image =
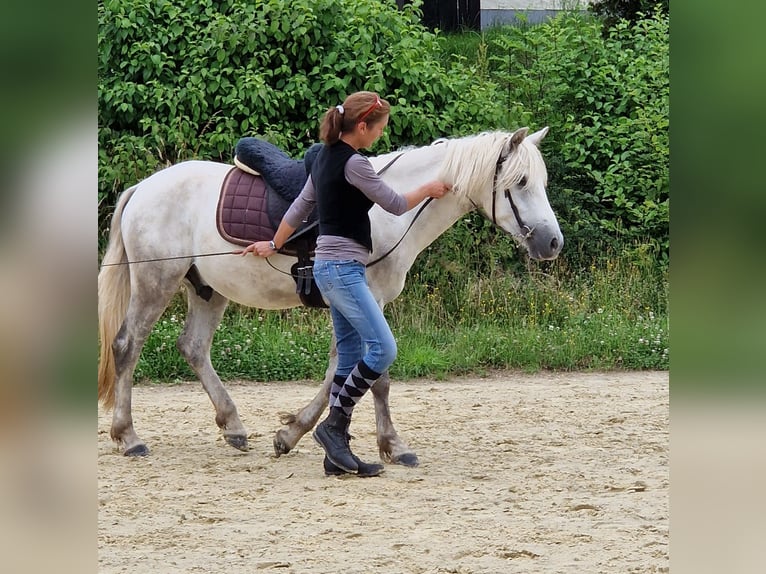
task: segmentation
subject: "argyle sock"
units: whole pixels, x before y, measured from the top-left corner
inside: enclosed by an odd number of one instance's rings
[[[347,416],[351,416],[354,408],[364,395],[371,387],[381,374],[374,371],[367,366],[364,361],[360,361],[354,368],[344,383],[342,388],[337,396],[329,405],[333,408],[340,408]]]
[[[329,404],[332,405],[334,401],[336,401],[339,394],[344,384],[347,377],[335,374],[333,379],[330,391]]]

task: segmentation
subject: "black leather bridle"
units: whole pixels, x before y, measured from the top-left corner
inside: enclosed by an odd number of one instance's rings
[[[513,199],[510,189],[504,189],[504,194],[511,206],[515,218],[524,239],[529,238],[532,234],[534,229],[525,224],[520,215],[517,207]],[[502,151],[496,163],[496,167],[493,180],[492,201],[492,221],[494,225],[497,225],[496,214],[496,206],[497,184],[498,177],[504,163],[508,156],[503,156]],[[526,228],[526,233],[523,232]]]

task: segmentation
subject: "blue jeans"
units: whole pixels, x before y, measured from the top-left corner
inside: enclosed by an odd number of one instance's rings
[[[375,300],[367,284],[365,265],[352,260],[315,260],[313,268],[314,278],[322,293],[330,303],[330,309],[337,346],[338,360],[336,375],[347,377],[359,361],[363,360],[370,369],[381,374],[394,362],[397,352],[396,343],[382,310]]]

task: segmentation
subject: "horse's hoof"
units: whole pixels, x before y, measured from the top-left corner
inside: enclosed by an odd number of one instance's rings
[[[124,451],[124,456],[132,457],[147,456],[149,455],[149,449],[143,444],[139,444]]]
[[[396,464],[400,464],[409,467],[415,467],[419,466],[419,460],[416,454],[412,453],[403,453],[391,461]]]
[[[276,457],[286,454],[290,452],[291,448],[281,437],[282,435],[282,431],[278,431],[275,436],[273,440],[273,444],[274,450]]]
[[[248,451],[248,447],[247,438],[245,435],[225,435],[224,437],[227,444],[241,451]]]

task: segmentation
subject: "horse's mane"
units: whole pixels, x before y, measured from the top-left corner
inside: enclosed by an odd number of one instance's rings
[[[491,185],[494,177],[497,161],[503,148],[512,134],[500,131],[492,131],[457,139],[437,140],[434,144],[446,145],[446,154],[442,164],[439,179],[452,183],[455,194],[466,196],[473,189],[485,189]],[[498,187],[508,188],[520,182],[525,175],[531,181],[542,177],[544,185],[547,185],[547,174],[544,162],[536,146],[525,139],[512,154],[498,178]]]

